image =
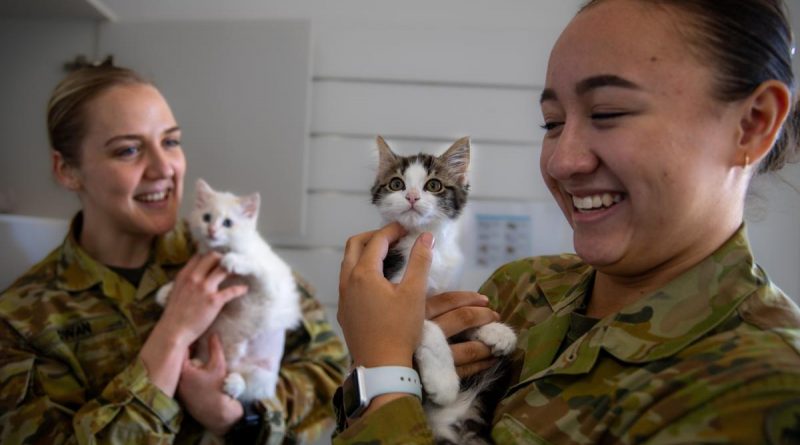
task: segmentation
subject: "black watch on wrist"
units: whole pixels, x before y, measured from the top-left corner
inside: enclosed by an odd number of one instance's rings
[[[259,408],[260,405],[256,402],[242,403],[244,411],[243,417],[229,430],[225,437],[227,443],[236,444],[256,444],[261,433],[264,422],[264,415]]]

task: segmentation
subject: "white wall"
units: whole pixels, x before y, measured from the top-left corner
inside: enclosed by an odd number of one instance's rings
[[[3,101],[0,105],[0,132],[3,136],[3,146],[0,151],[0,211],[51,217],[60,217],[71,214],[78,206],[77,199],[60,189],[50,175],[50,162],[45,119],[46,105],[52,88],[63,75],[63,64],[69,61],[69,56],[92,53],[94,44],[94,22],[87,20],[4,20],[0,17],[0,59],[8,61],[5,69],[0,70],[0,85],[2,85]],[[20,198],[20,195],[50,197],[46,207],[41,205],[43,212],[37,213],[31,211],[37,205]]]

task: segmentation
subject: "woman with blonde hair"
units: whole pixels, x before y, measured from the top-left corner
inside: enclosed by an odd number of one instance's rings
[[[164,98],[153,85],[129,69],[106,65],[82,67],[68,75],[54,90],[47,112],[54,175],[61,185],[77,194],[81,206],[63,243],[0,295],[0,443],[25,443],[196,443],[204,428],[235,443],[273,443],[314,438],[330,421],[330,398],[343,373],[348,358],[308,286],[298,279],[303,311],[303,325],[287,334],[276,399],[245,406],[221,391],[227,367],[218,339],[210,339],[210,362],[197,366],[190,360],[191,346],[213,321],[225,303],[247,291],[243,286],[219,287],[230,274],[220,266],[219,253],[195,254],[188,229],[178,218],[186,166],[181,144],[181,130]],[[158,288],[173,279],[175,284],[166,307],[162,309],[153,298]]]

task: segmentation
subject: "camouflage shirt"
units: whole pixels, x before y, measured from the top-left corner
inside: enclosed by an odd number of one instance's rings
[[[519,332],[518,348],[514,354],[514,378],[493,416],[492,437],[499,444],[579,444],[610,443],[681,444],[716,443],[760,444],[800,443],[800,309],[770,282],[763,270],[755,264],[743,228],[712,255],[656,292],[599,321],[570,345],[563,347],[572,312],[584,302],[594,278],[594,270],[572,255],[530,258],[502,266],[482,287],[504,319]],[[407,396],[388,403],[339,433],[334,443],[407,444],[433,443],[419,400]]]
[[[162,392],[150,382],[138,352],[161,313],[161,308],[154,300],[154,291],[174,277],[194,251],[184,225],[157,239],[138,288],[89,256],[74,239],[76,221],[63,244],[11,285],[0,297],[0,443],[75,444],[143,444],[196,443],[202,434],[202,427],[182,410],[178,402]],[[260,443],[280,443],[311,438],[330,427],[332,416],[330,400],[341,380],[348,361],[343,346],[325,319],[323,310],[305,283],[297,280],[302,297],[303,325],[287,334],[276,401],[264,401],[265,428],[260,435]]]

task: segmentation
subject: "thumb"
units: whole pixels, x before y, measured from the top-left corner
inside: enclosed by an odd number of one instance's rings
[[[189,355],[188,353],[184,358],[182,365],[181,375],[185,374],[190,373],[195,371],[197,367],[195,365]]]
[[[427,291],[427,283],[428,275],[432,259],[432,249],[435,241],[433,235],[429,232],[423,232],[417,239],[409,255],[407,268],[401,283],[402,287],[406,288],[411,292],[415,293],[420,293],[424,296]]]
[[[226,371],[226,362],[223,349],[218,334],[213,334],[208,338],[209,346],[209,360],[206,366],[206,369],[224,374]]]

